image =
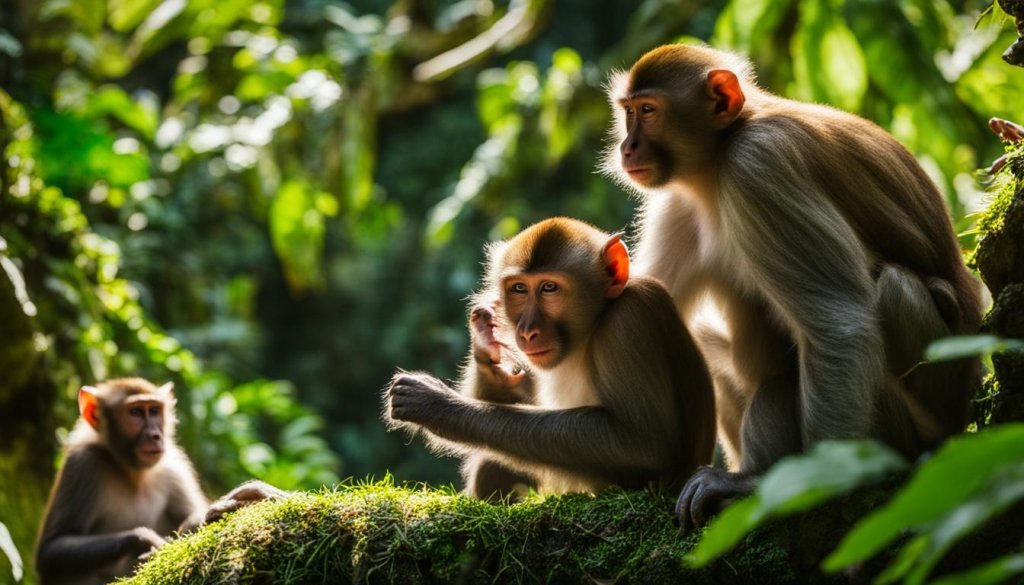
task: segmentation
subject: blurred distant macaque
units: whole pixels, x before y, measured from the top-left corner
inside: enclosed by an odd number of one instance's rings
[[[176,532],[187,532],[226,513],[260,499],[279,496],[282,492],[262,483],[246,483],[209,507],[190,460],[174,441],[175,420],[173,384],[168,383],[158,387],[141,378],[123,378],[81,388],[78,398],[81,417],[69,438],[64,463],[56,479],[42,521],[36,552],[36,568],[43,584],[88,584],[105,583],[130,573],[137,563]]]

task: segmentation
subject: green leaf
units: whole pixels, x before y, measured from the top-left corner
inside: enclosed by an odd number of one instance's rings
[[[880,443],[872,441],[826,441],[818,444],[806,455],[785,458],[769,470],[761,481],[754,496],[731,506],[713,521],[696,547],[686,559],[690,567],[699,568],[734,547],[746,533],[768,520],[811,509],[828,500],[851,491],[858,487],[875,482],[905,468],[906,464],[898,454]]]
[[[846,25],[839,9],[831,3],[818,0],[802,0],[800,7],[801,18],[791,43],[794,65],[794,79],[800,99],[816,101],[824,101],[854,113],[859,110],[867,90],[867,68],[864,54],[857,39]]]
[[[108,21],[113,29],[118,32],[124,32],[139,25],[148,15],[160,5],[162,0],[108,0],[108,6],[109,12]]]
[[[1024,497],[1024,461],[1010,462],[978,491],[935,525],[929,528],[927,534],[927,544],[905,582],[909,585],[918,585],[923,583],[932,569],[959,540]]]
[[[5,524],[0,521],[0,551],[3,551],[10,562],[11,566],[11,570],[15,581],[20,581],[23,575],[23,561]]]
[[[1006,582],[1011,578],[1024,572],[1024,554],[1016,554],[1003,557],[963,572],[946,576],[932,583],[931,585],[995,585]]]
[[[772,37],[792,3],[792,0],[732,0],[721,12],[716,22],[716,26],[712,42],[713,46],[749,52],[760,40]]]
[[[997,475],[1004,472],[1008,461],[1014,462],[1024,458],[1024,424],[1011,424],[987,429],[974,435],[965,435],[951,438],[939,452],[921,467],[910,482],[886,506],[865,518],[846,536],[838,548],[823,563],[823,569],[828,572],[834,572],[867,559],[886,546],[908,528],[919,527],[943,518],[980,490]]]
[[[313,191],[307,184],[297,181],[289,181],[283,185],[272,202],[269,213],[269,220],[272,244],[283,265],[286,278],[293,291],[302,292],[310,288],[319,289],[324,285],[324,279],[321,266],[325,229],[323,216],[317,208],[317,199],[320,194]]]
[[[691,568],[700,568],[732,549],[749,532],[761,524],[764,519],[763,512],[763,504],[758,495],[736,502],[727,508],[705,529],[697,546],[684,557],[684,563]]]
[[[956,336],[939,339],[931,343],[925,351],[925,359],[932,362],[958,359],[1007,351],[1024,349],[1024,340],[1006,339],[990,335],[976,335],[974,336]]]
[[[109,115],[119,120],[126,125],[134,129],[147,139],[152,140],[155,134],[159,121],[159,113],[153,109],[146,106],[134,100],[122,89],[113,85],[105,85],[90,94],[83,113],[87,116],[93,118]]]

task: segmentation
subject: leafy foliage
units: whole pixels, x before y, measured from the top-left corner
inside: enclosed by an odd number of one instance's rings
[[[1024,80],[998,60],[1014,33],[994,15],[975,26],[977,5],[962,2],[810,0],[622,3],[611,0],[428,2],[293,0],[47,0],[14,3],[11,14],[0,15],[0,139],[4,160],[0,198],[0,308],[6,336],[0,348],[0,405],[33,403],[35,454],[51,455],[54,440],[75,418],[72,396],[80,383],[125,373],[178,381],[182,412],[181,437],[212,488],[255,475],[283,487],[314,487],[337,480],[339,452],[347,473],[362,476],[390,469],[402,478],[444,483],[455,479],[454,466],[386,434],[378,419],[380,387],[397,365],[454,376],[466,349],[464,300],[476,282],[484,242],[508,236],[537,219],[556,214],[576,216],[613,231],[629,224],[633,202],[594,170],[605,143],[608,108],[601,86],[609,69],[624,66],[656,43],[695,37],[752,54],[763,84],[782,95],[831,103],[869,117],[891,131],[917,155],[946,193],[958,227],[968,229],[981,202],[970,173],[996,156],[1000,147],[983,131],[985,117],[1014,116]],[[35,526],[4,517],[24,551]],[[783,502],[759,502],[759,519],[787,510]],[[981,342],[982,349],[1007,349],[1009,341]],[[0,423],[25,421],[19,409]],[[975,234],[965,231],[963,246],[973,248]]]

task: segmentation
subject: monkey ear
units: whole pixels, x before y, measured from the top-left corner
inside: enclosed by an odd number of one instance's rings
[[[78,396],[78,401],[80,413],[82,417],[92,428],[97,429],[99,425],[99,420],[98,411],[99,405],[98,390],[91,386],[84,386],[80,388]]]
[[[157,393],[163,395],[167,397],[174,398],[174,385],[173,381],[170,381],[157,388]]]
[[[602,247],[602,259],[607,273],[611,280],[605,292],[605,297],[611,299],[619,297],[624,290],[629,279],[630,261],[628,251],[619,234],[613,234]]]
[[[713,70],[708,73],[707,89],[708,95],[714,102],[712,117],[715,123],[719,128],[726,128],[734,122],[741,112],[745,102],[745,98],[736,75],[730,70]]]

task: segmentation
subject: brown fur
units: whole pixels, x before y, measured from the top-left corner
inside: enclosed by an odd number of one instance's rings
[[[468,458],[470,472],[494,463],[530,477],[542,494],[575,491],[594,492],[613,484],[633,488],[655,483],[678,487],[697,466],[710,462],[714,444],[714,400],[708,373],[668,294],[660,284],[650,278],[630,278],[621,290],[615,288],[602,251],[610,236],[579,221],[557,218],[533,226],[509,242],[491,247],[485,289],[477,298],[492,299],[501,295],[506,327],[520,337],[539,332],[538,347],[558,346],[557,360],[530,368],[527,379],[536,387],[530,404],[495,404],[451,392],[442,382],[424,373],[398,373],[386,391],[389,421],[395,426],[426,431],[433,447]],[[520,305],[509,293],[508,283],[549,273],[565,281],[566,303]],[[471,397],[479,381],[465,378],[462,384]],[[521,353],[533,349],[532,342],[517,338]],[[466,371],[471,376],[480,369],[477,362]]]
[[[965,427],[977,381],[977,359],[914,367],[928,343],[938,337],[976,332],[980,317],[979,288],[964,266],[944,200],[911,154],[876,124],[832,108],[796,102],[772,95],[755,85],[749,64],[739,57],[703,47],[672,45],[650,51],[626,74],[615,74],[609,88],[616,114],[615,147],[609,150],[603,169],[643,195],[637,269],[663,281],[691,327],[701,331],[702,350],[715,377],[720,436],[732,469],[757,475],[787,453],[799,452],[821,439],[874,436],[885,440],[911,457]],[[698,323],[713,308],[725,323],[724,331],[706,330]],[[704,497],[699,486],[685,491],[683,499]],[[711,488],[729,492],[727,479]],[[669,163],[660,164],[663,152],[670,152]],[[737,80],[716,85],[712,79]]]
[[[164,397],[164,453],[158,462],[150,467],[139,466],[132,457],[133,437],[125,437],[117,425],[116,411],[128,396],[144,394],[162,396],[156,387],[141,378],[124,378],[108,381],[96,386],[101,402],[100,425],[96,430],[80,418],[70,437],[65,452],[65,461],[56,478],[42,521],[36,551],[36,567],[43,584],[84,584],[105,583],[130,573],[137,557],[178,530],[188,529],[200,523],[207,508],[207,501],[200,488],[196,474],[188,458],[174,443],[174,402],[171,396]]]

